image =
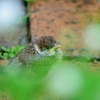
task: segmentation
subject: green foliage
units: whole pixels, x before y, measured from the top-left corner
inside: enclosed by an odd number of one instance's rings
[[[47,93],[51,91],[45,91],[46,87],[44,86],[45,84],[48,85],[48,82],[45,82],[51,79],[50,77],[46,78],[43,78],[48,74],[43,74],[46,73],[50,70],[47,66],[42,67],[44,66],[37,65],[39,66],[33,64],[33,65],[30,66],[33,68],[29,69],[28,66],[25,70],[25,66],[23,67],[24,69],[20,69],[20,67],[13,66],[14,65],[8,66],[4,69],[5,71],[4,75],[0,80],[0,85],[5,92],[8,91],[14,98],[14,100],[48,100],[46,99],[39,99],[41,95],[38,94],[38,95],[39,96],[35,95],[39,91],[42,86],[44,89],[42,94],[45,93],[48,97],[48,94]],[[73,68],[74,69],[79,70],[79,75],[82,75],[82,79],[83,81],[82,85],[82,89],[81,89],[79,94],[77,96],[67,99],[61,99],[64,100],[100,100],[100,99],[95,99],[99,96],[100,90],[100,76],[97,74],[92,73],[89,69],[88,62],[80,62],[76,61],[72,63],[66,61],[66,63],[62,62],[55,64],[57,65],[51,66],[48,64],[49,67],[53,67],[52,72],[50,75],[56,75],[56,72],[60,74],[61,75],[59,72],[60,69],[65,68],[72,69],[71,74],[72,72],[73,73]],[[38,99],[33,99],[31,98],[33,97],[35,98],[37,96]],[[67,76],[66,79],[66,80],[70,80]],[[77,81],[81,82],[81,79],[79,80],[76,79]],[[59,82],[61,82],[61,81],[58,77]],[[60,100],[59,95],[58,97],[56,97]],[[74,80],[74,75],[72,74],[73,78]],[[35,70],[32,69],[35,67]],[[61,83],[61,87],[63,87],[62,85]],[[54,94],[54,96],[58,96],[56,95]],[[76,76],[78,72],[77,71]],[[54,100],[56,99],[51,99]],[[18,66],[18,64],[16,65]],[[10,98],[9,100],[11,100]],[[63,95],[62,96],[63,98]]]
[[[11,58],[18,54],[24,47],[24,46],[17,45],[17,46],[11,48],[7,48],[3,46],[0,47],[1,51],[0,52],[0,58],[7,59],[7,58]]]
[[[26,2],[35,2],[35,0],[23,0]]]
[[[31,14],[30,11],[30,4],[31,2],[35,2],[35,0],[25,0],[23,1],[27,2],[27,14],[21,19],[20,23],[22,24],[26,23],[27,19],[30,15]]]
[[[27,19],[30,15],[32,13],[28,12],[21,20],[20,23],[22,24],[26,23]]]

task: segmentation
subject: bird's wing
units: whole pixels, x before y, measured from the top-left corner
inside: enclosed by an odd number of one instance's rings
[[[33,46],[31,45],[33,44],[29,44],[27,47],[20,51],[18,55],[16,57],[17,60],[22,63],[27,63],[33,59],[34,59],[34,55],[36,52]]]

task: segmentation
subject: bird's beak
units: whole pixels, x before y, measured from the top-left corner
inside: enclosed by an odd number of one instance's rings
[[[58,49],[59,48],[61,48],[61,45],[58,45],[56,46],[49,50],[51,51],[49,51],[50,53]]]

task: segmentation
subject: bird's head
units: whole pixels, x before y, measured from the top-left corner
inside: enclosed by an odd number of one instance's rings
[[[60,49],[61,47],[52,36],[43,36],[39,38],[35,41],[35,42],[34,46],[39,55],[44,56],[51,56],[58,55],[62,55],[62,51]]]

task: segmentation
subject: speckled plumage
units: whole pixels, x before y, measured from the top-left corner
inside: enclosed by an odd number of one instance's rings
[[[54,47],[57,42],[56,41],[53,37],[49,36],[43,36],[39,38],[34,42],[29,43],[26,47],[27,48],[25,48],[17,55],[15,59],[16,59],[20,62],[25,64],[29,63],[40,62],[42,61],[42,63],[49,61],[48,59],[53,58],[51,59],[56,58],[56,54],[55,53],[50,56],[51,55],[47,55],[49,54],[49,50]],[[36,46],[38,47],[35,47]]]

